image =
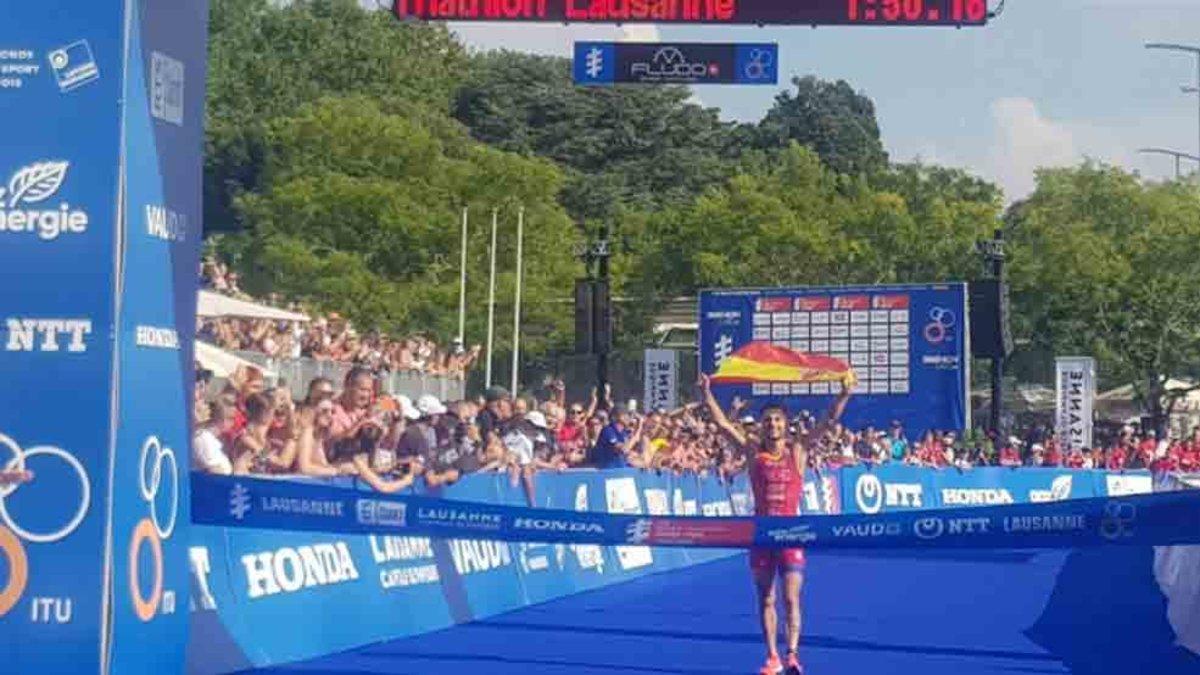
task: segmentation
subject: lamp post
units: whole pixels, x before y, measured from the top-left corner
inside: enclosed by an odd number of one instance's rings
[[[1181,177],[1181,159],[1186,159],[1200,163],[1200,156],[1190,154],[1161,148],[1142,148],[1137,152],[1147,154],[1160,154],[1173,157],[1175,161],[1175,176],[1177,180]]]
[[[1183,86],[1181,90],[1185,93],[1194,93],[1197,95],[1198,113],[1198,132],[1200,132],[1200,47],[1194,46],[1169,43],[1149,43],[1145,45],[1147,49],[1156,49],[1186,53],[1195,56],[1197,64],[1197,75],[1196,86]],[[1198,142],[1197,151],[1200,155],[1200,135],[1198,135]]]

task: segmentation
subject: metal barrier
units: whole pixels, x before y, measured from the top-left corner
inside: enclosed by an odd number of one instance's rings
[[[276,373],[287,385],[295,399],[300,400],[306,396],[309,383],[316,377],[327,377],[339,388],[353,365],[345,363],[304,358],[288,359],[271,358],[262,353],[247,351],[231,351],[239,357],[262,366]],[[384,391],[394,395],[405,395],[415,399],[424,394],[433,394],[443,401],[463,399],[465,392],[465,385],[463,380],[411,371],[387,373],[383,378]]]

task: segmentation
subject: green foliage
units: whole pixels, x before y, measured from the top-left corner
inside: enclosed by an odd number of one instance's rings
[[[1018,333],[1030,339],[1034,347],[1056,354],[1096,354],[1107,380],[1116,384],[1133,382],[1153,412],[1157,408],[1166,378],[1200,374],[1200,193],[1183,183],[1145,184],[1135,176],[1108,166],[1088,164],[1077,168],[1039,171],[1036,193],[1009,214],[1008,230],[1015,243],[1012,258],[1013,300],[1019,312]]]
[[[791,141],[811,147],[832,170],[849,175],[868,175],[886,167],[887,159],[881,140],[873,102],[866,96],[856,92],[846,81],[829,82],[810,76],[791,80],[797,92],[784,91],[777,95],[774,105],[759,124],[756,131],[759,146],[766,149],[786,148]]]
[[[272,289],[342,311],[361,326],[398,331],[424,330],[447,340],[456,333],[461,207],[467,206],[472,214],[468,250],[468,303],[471,308],[485,308],[491,207],[502,206],[498,243],[498,314],[511,316],[514,285],[516,207],[525,206],[525,317],[533,350],[564,339],[570,314],[551,302],[565,292],[561,281],[572,277],[575,264],[565,243],[573,238],[573,226],[554,199],[563,178],[557,168],[543,160],[521,157],[479,145],[451,123],[429,124],[419,109],[409,115],[387,110],[370,98],[327,98],[271,123],[265,135],[264,184],[260,192],[243,194],[237,201],[238,214],[251,226],[241,245],[242,266],[248,271],[247,284],[254,290]],[[486,328],[482,311],[469,315],[468,340],[480,341]]]
[[[958,172],[916,165],[896,167],[879,178],[880,188],[837,174],[824,166],[815,152],[794,143],[771,163],[742,173],[687,205],[623,222],[624,231],[635,233],[641,254],[635,264],[620,269],[647,312],[653,312],[668,297],[690,295],[705,287],[922,282],[972,278],[979,268],[973,249],[975,240],[992,232],[1000,209],[998,193]]]
[[[732,125],[719,121],[717,111],[686,102],[690,95],[685,87],[622,86],[610,88],[583,88],[572,84],[569,60],[501,51],[474,57],[473,74],[458,92],[455,113],[477,139],[502,149],[549,158],[572,170],[561,200],[571,214],[581,219],[611,216],[621,210],[650,209],[687,200],[730,175],[733,168]]]
[[[364,12],[354,0],[297,0],[281,8],[268,0],[212,0],[210,9],[208,82],[205,161],[205,217],[209,228],[230,229],[237,218],[231,210],[232,198],[243,191],[257,189],[265,156],[264,135],[267,122],[325,96],[347,94],[402,100],[441,111],[447,110],[467,61],[464,51],[443,26],[417,23],[399,24],[385,12]]]

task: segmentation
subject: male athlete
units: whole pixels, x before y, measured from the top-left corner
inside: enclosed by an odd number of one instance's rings
[[[841,392],[830,408],[825,419],[807,434],[790,438],[787,411],[779,404],[770,404],[762,410],[758,436],[749,436],[740,428],[729,421],[712,394],[709,376],[701,374],[700,385],[705,404],[718,427],[747,455],[756,516],[794,516],[799,514],[804,474],[807,467],[809,447],[819,442],[827,430],[840,417],[849,398],[854,376],[849,373],[841,384]],[[784,668],[777,650],[777,615],[775,605],[776,578],[783,576],[787,619],[786,630],[788,645],[786,665],[789,675],[801,675],[803,670],[797,656],[801,626],[800,600],[805,560],[803,548],[785,549],[753,549],[750,553],[750,564],[759,602],[763,635],[767,649],[767,660],[759,675],[778,675]]]

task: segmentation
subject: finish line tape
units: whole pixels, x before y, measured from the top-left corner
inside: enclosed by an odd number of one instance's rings
[[[927,547],[985,549],[1069,548],[1114,545],[1200,544],[1200,491],[1181,491],[1120,497],[1080,499],[1045,503],[961,508],[863,515],[775,517],[706,517],[642,516],[530,508],[362,492],[357,490],[277,480],[192,474],[192,522],[201,525],[258,529],[576,544],[639,545],[698,548],[757,548],[874,549]]]

